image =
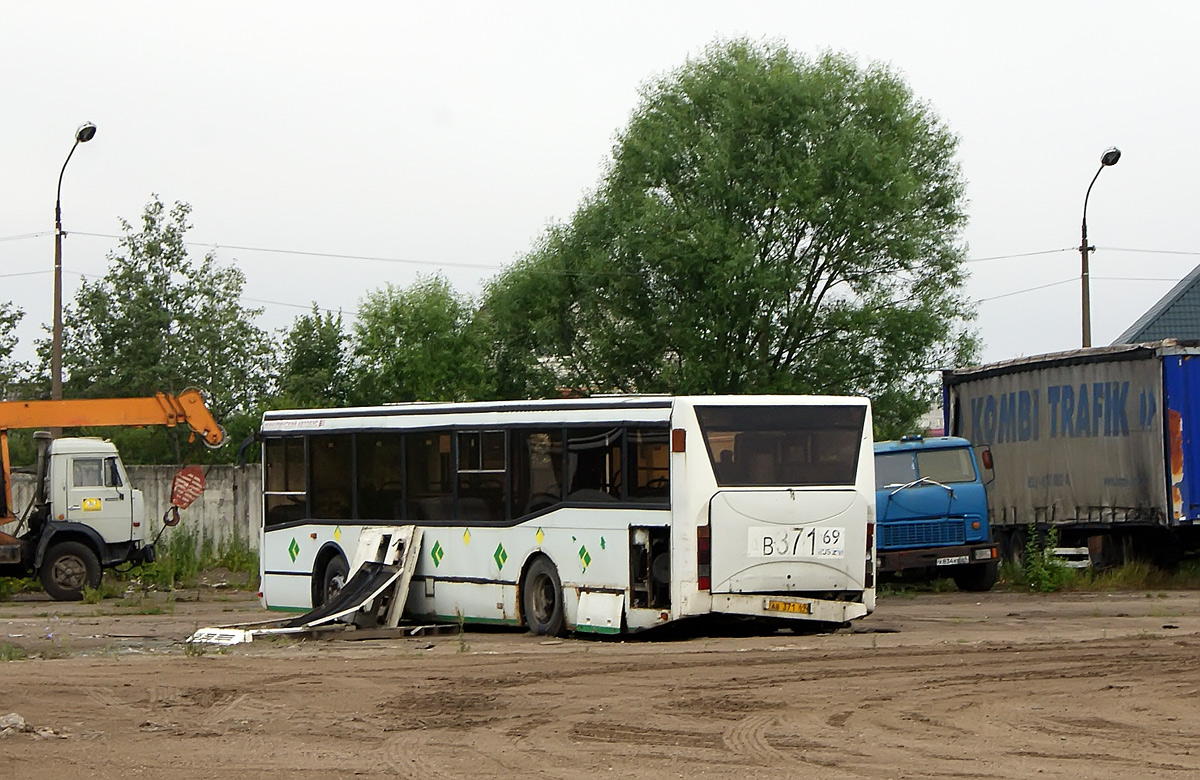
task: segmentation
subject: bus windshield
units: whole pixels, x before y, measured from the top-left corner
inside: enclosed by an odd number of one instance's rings
[[[696,412],[718,485],[725,487],[804,486],[854,486],[865,418],[865,408],[860,406],[788,406],[696,406]]]

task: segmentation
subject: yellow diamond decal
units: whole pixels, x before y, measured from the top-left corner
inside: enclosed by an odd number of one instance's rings
[[[469,545],[471,536],[469,529],[464,529],[463,538],[464,544]]]
[[[539,546],[543,545],[545,535],[542,529],[538,527],[535,537]]]
[[[336,526],[333,534],[335,541],[340,541],[342,533],[340,526]]]

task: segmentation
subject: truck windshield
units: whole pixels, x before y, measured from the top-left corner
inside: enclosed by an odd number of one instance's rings
[[[915,451],[902,451],[877,454],[875,458],[876,489],[892,488],[908,484],[922,477],[944,484],[976,482],[976,472],[969,450],[964,448]]]
[[[745,406],[739,407],[697,406],[696,413],[718,484],[722,486],[854,486],[866,409],[859,406]]]
[[[921,476],[946,484],[953,483],[973,482],[977,479],[975,469],[969,450],[965,448],[934,450],[917,452],[917,467]]]

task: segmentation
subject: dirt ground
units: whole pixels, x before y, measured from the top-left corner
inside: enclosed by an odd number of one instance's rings
[[[265,619],[253,597],[202,592],[153,614],[154,606],[59,604],[41,599],[0,603],[0,647],[22,647],[30,659],[0,663],[0,716],[17,712],[28,730],[0,732],[0,777],[29,780],[76,778],[326,778],[659,778],[1065,778],[1200,777],[1200,592],[1042,595],[1003,593],[887,596],[874,615],[850,628],[823,635],[703,636],[692,632],[646,640],[548,639],[512,632],[475,632],[364,641],[283,639],[188,655],[181,640],[199,626]]]

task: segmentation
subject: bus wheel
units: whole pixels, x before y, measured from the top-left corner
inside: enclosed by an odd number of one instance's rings
[[[322,580],[322,586],[320,592],[320,603],[315,606],[322,606],[334,599],[346,584],[348,572],[348,564],[343,556],[337,555],[329,561],[325,568]]]
[[[91,548],[81,542],[67,541],[52,545],[45,555],[39,572],[41,581],[46,592],[57,601],[82,601],[84,588],[96,588],[100,585],[102,573],[99,560]]]
[[[566,631],[565,615],[561,582],[555,566],[549,559],[543,556],[535,559],[528,568],[522,583],[522,605],[525,622],[531,632],[538,635],[563,636]]]

